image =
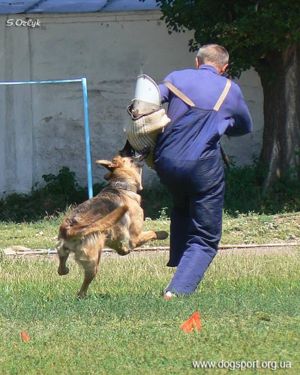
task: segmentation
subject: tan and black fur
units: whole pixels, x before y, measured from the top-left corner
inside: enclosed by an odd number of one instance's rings
[[[140,205],[141,201],[138,191],[142,190],[141,179],[141,164],[133,157],[126,157],[116,156],[112,161],[98,160],[97,163],[107,168],[110,172],[105,175],[108,185],[95,197],[81,204],[66,215],[59,229],[59,244],[58,248],[59,264],[58,271],[59,275],[66,275],[69,271],[66,262],[71,251],[75,254],[75,260],[84,268],[84,280],[77,296],[81,298],[86,296],[89,285],[96,276],[102,250],[105,245],[114,249],[121,255],[126,255],[133,249],[145,243],[150,240],[163,239],[169,235],[165,232],[143,231],[144,213]]]

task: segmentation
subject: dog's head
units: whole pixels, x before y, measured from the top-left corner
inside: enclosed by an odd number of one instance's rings
[[[126,182],[136,187],[137,191],[141,191],[143,189],[142,184],[142,165],[143,167],[142,157],[123,157],[117,154],[111,161],[107,160],[97,160],[96,163],[101,165],[110,171],[103,177],[107,180],[117,180]]]

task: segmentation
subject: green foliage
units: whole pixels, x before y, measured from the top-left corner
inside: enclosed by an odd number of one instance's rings
[[[77,204],[82,202],[88,198],[87,189],[79,186],[76,180],[75,173],[71,171],[67,167],[63,167],[59,170],[58,175],[49,174],[42,176],[45,182],[45,186],[34,186],[30,194],[20,194],[14,193],[0,200],[0,221],[12,221],[17,222],[37,220],[54,215],[66,210],[67,207],[71,204]],[[99,192],[104,184],[96,184],[94,187],[95,194]]]
[[[277,180],[265,194],[262,186],[266,172],[264,168],[257,164],[251,166],[235,167],[226,171],[225,211],[230,214],[245,213],[253,212],[261,214],[271,214],[298,211],[300,210],[300,179],[295,176],[293,170],[282,178]]]
[[[54,194],[63,196],[67,202],[69,195],[75,192],[83,190],[79,186],[76,180],[75,172],[71,171],[68,167],[62,167],[59,171],[57,176],[52,174],[42,175],[43,180],[46,182],[46,186],[44,187],[44,191],[50,194]]]
[[[263,193],[262,184],[265,174],[264,169],[255,164],[251,166],[233,167],[226,171],[225,212],[231,215],[253,212],[261,214],[270,214],[294,211],[300,210],[300,183],[296,173],[291,173],[276,182],[266,194]],[[46,184],[41,187],[36,186],[30,194],[12,194],[0,200],[0,221],[11,221],[15,222],[34,221],[55,216],[64,211],[71,205],[76,205],[87,199],[87,189],[79,186],[74,173],[64,166],[57,175],[50,174],[42,176]],[[170,194],[164,186],[158,184],[147,187],[142,191],[142,206],[145,212],[145,217],[153,219],[164,219],[171,216],[172,200]],[[94,194],[99,193],[106,183],[94,184]]]
[[[230,73],[237,76],[243,71],[253,66],[257,68],[263,60],[275,53],[283,50],[300,40],[300,30],[299,26],[300,12],[300,2],[293,0],[238,0],[234,1],[228,0],[156,0],[162,10],[164,19],[170,31],[182,31],[186,28],[195,32],[194,39],[190,41],[190,47],[193,51],[201,45],[214,42],[223,45],[230,51],[231,60]]]
[[[142,206],[144,210],[145,216],[153,219],[157,219],[162,217],[165,218],[166,216],[170,217],[171,210],[172,206],[172,200],[170,195],[165,186],[157,184],[159,185],[153,185],[148,187],[144,187],[144,189],[141,193],[142,199]]]
[[[230,215],[237,215],[239,212],[245,214],[250,212],[254,212],[260,214],[271,214],[298,211],[300,210],[300,182],[293,170],[278,180],[268,191],[265,195],[262,187],[266,172],[257,162],[253,165],[239,167],[233,166],[229,169],[225,169],[226,177],[226,186],[224,210]],[[146,217],[150,217],[156,219],[161,217],[161,212],[165,215],[170,216],[172,205],[172,200],[170,195],[164,186],[145,188],[143,192],[143,205]]]

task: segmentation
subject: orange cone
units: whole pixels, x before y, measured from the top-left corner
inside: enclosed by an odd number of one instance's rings
[[[30,341],[30,337],[28,333],[26,331],[22,331],[20,334],[21,339],[22,341],[27,343],[28,342]]]
[[[181,323],[180,329],[184,331],[186,333],[191,333],[193,330],[200,331],[202,327],[199,311],[195,311],[182,325]]]

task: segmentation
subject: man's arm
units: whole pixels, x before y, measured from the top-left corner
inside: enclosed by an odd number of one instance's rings
[[[253,131],[253,124],[251,116],[247,105],[245,101],[241,91],[237,85],[235,85],[234,90],[234,96],[232,99],[233,108],[232,117],[228,127],[225,132],[226,135],[231,136],[239,136],[247,134]]]
[[[161,102],[162,104],[168,102],[169,100],[169,89],[163,84],[159,84],[159,86],[161,97]]]
[[[169,102],[169,98],[170,92],[168,88],[162,82],[159,86],[161,97],[161,102],[162,104],[168,102]],[[164,78],[163,82],[166,81],[173,83],[172,82],[172,73],[170,73]]]

